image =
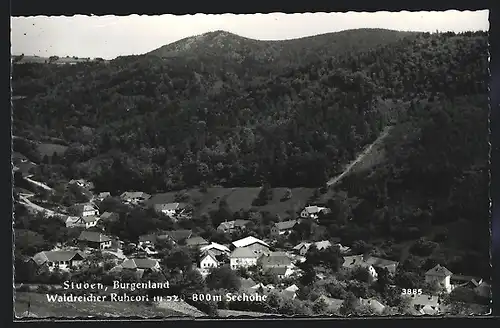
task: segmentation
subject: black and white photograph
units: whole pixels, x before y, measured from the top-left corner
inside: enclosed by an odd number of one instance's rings
[[[11,18],[11,74],[14,306],[15,319],[122,318],[188,318],[295,317],[488,316],[491,312],[489,128],[489,90],[488,11],[450,11],[374,12],[93,16],[36,16]]]

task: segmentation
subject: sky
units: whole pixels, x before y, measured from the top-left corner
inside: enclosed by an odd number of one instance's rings
[[[457,32],[466,31],[489,30],[488,10],[478,11],[459,11],[452,10],[441,12],[386,12],[364,13],[351,12],[345,13],[321,13],[287,14],[280,13],[241,15],[231,14],[211,15],[201,14],[180,16],[176,15],[141,16],[137,15],[123,16],[55,16],[11,17],[11,53],[15,55],[36,55],[44,57],[53,56],[70,56],[111,59],[123,55],[136,55],[145,53],[183,38],[218,30],[224,30],[244,37],[261,40],[278,40],[291,39],[357,28],[381,28],[405,31],[440,32],[451,31]]]

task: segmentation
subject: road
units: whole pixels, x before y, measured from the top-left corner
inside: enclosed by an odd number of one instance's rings
[[[24,179],[29,182],[37,186],[49,191],[53,191],[53,188],[50,187],[45,184],[31,179],[27,177],[24,178]]]
[[[392,128],[392,126],[385,128],[378,138],[372,143],[351,162],[341,174],[331,179],[327,183],[328,187],[335,185],[339,182],[352,171],[353,167],[360,162],[372,151],[373,147],[381,142],[387,137],[389,133]]]
[[[20,203],[32,209],[37,212],[42,212],[43,214],[44,212],[47,217],[58,216],[63,217],[67,216],[67,215],[59,213],[53,211],[40,206],[32,202],[25,196],[20,195],[19,198],[19,203]]]

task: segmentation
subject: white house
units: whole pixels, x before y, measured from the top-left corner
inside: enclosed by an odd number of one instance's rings
[[[260,254],[246,247],[237,248],[231,253],[230,257],[230,265],[231,269],[235,270],[239,268],[246,268],[257,265],[258,258],[260,257]]]
[[[217,268],[219,265],[219,263],[215,256],[211,251],[207,251],[202,257],[200,261],[200,269],[204,269]]]
[[[99,211],[94,204],[90,203],[80,203],[82,204],[77,204],[73,205],[72,210],[73,213],[77,216],[83,217],[90,216],[97,216],[99,215]]]
[[[66,226],[69,227],[82,227],[86,229],[96,226],[100,218],[96,216],[81,216],[83,217],[79,217],[69,218],[66,222]]]
[[[201,247],[199,251],[203,252],[211,250],[216,250],[225,253],[230,253],[230,249],[227,247],[223,245],[216,243],[212,242],[212,243],[206,246]]]
[[[374,266],[370,263],[366,261],[367,259],[368,258],[362,255],[354,255],[352,256],[345,256],[344,258],[344,262],[342,266],[345,269],[350,270],[359,267],[366,268],[373,282],[375,280],[378,278],[378,274]]]
[[[317,219],[319,215],[321,212],[326,213],[330,210],[329,209],[325,207],[315,206],[308,206],[303,209],[300,215],[300,217],[306,219],[310,218],[313,219]]]
[[[45,251],[38,253],[32,258],[35,263],[39,266],[44,265],[48,266],[49,270],[53,270],[57,268],[61,270],[68,270],[72,267],[76,267],[80,265],[84,261],[85,257],[84,253],[76,251],[69,251],[59,250],[57,251]]]
[[[448,293],[450,293],[452,289],[451,280],[452,272],[447,269],[447,268],[442,266],[438,264],[433,268],[429,270],[425,273],[425,282],[430,284],[434,284],[443,289]]]
[[[247,248],[257,254],[261,254],[268,253],[270,248],[268,244],[263,241],[252,236],[250,236],[236,241],[231,244],[237,248]]]
[[[387,307],[381,303],[377,300],[372,298],[368,299],[366,299],[360,298],[359,301],[360,305],[363,306],[370,308],[373,311],[378,314],[381,314],[384,310]]]
[[[182,214],[186,207],[186,204],[180,203],[162,203],[160,204],[154,204],[153,207],[157,212],[162,213],[167,216],[172,217],[177,214],[177,215]]]

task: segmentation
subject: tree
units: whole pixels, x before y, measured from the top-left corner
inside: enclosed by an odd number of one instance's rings
[[[162,264],[171,271],[179,270],[182,271],[186,271],[193,266],[193,260],[190,253],[188,249],[184,247],[180,247],[175,249],[169,254],[165,257]]]
[[[238,291],[241,285],[241,282],[237,274],[227,266],[223,266],[221,267],[213,269],[206,278],[207,286],[211,289],[225,289],[231,291]]]

